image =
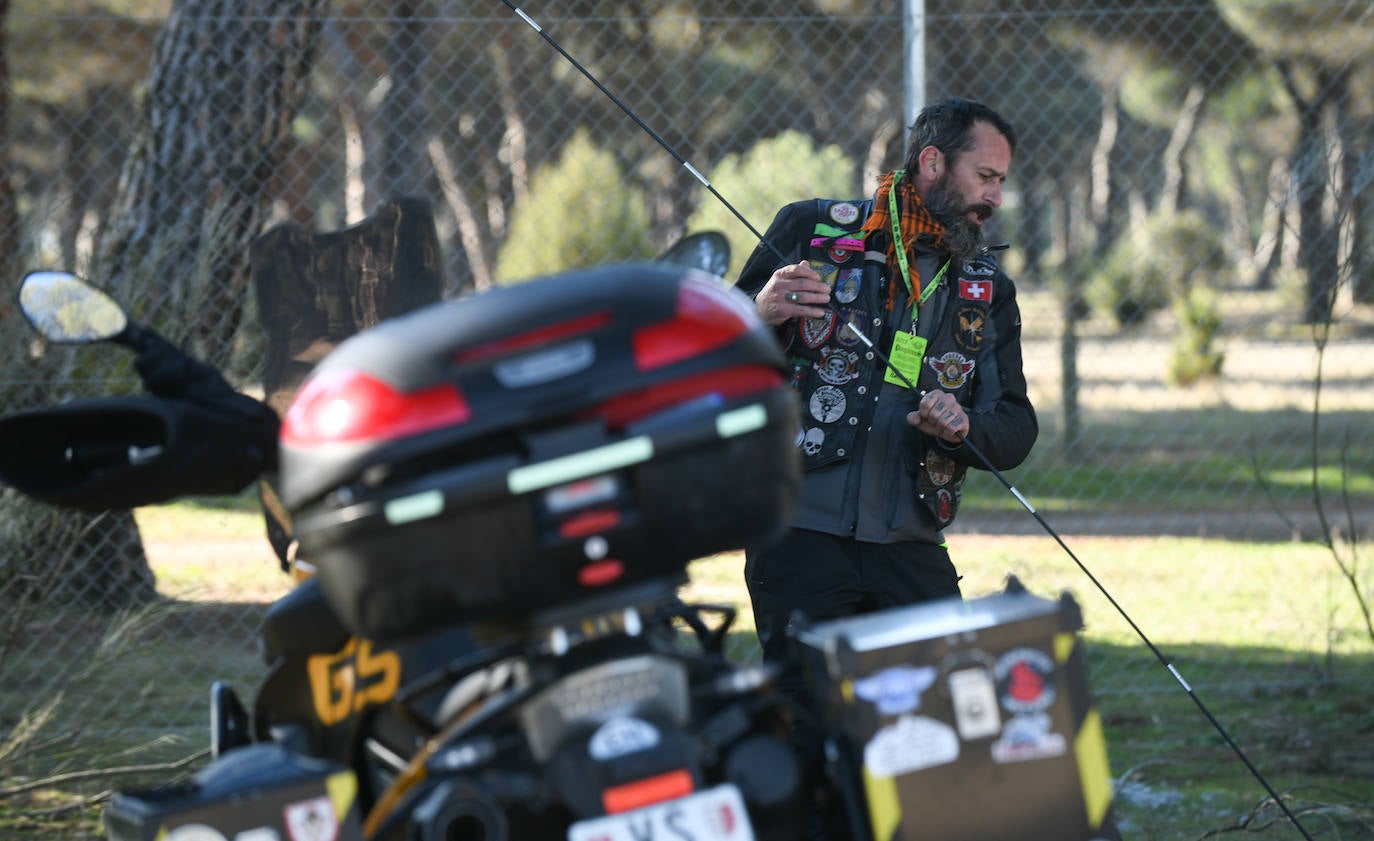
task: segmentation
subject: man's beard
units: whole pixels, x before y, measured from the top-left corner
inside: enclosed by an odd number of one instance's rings
[[[948,187],[948,174],[941,176],[931,187],[925,199],[925,205],[934,218],[947,227],[943,237],[945,247],[953,259],[963,262],[971,260],[980,254],[983,248],[983,229],[967,219],[966,214],[975,209],[981,209],[990,214],[992,209],[982,205],[964,205],[960,196]]]

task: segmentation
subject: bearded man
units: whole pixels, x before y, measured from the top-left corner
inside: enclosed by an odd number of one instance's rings
[[[914,123],[904,168],[883,175],[874,198],[866,200],[811,199],[782,208],[736,281],[786,348],[800,400],[801,426],[797,441],[806,474],[791,527],[779,541],[746,553],[746,578],[765,659],[786,663],[788,622],[797,610],[814,622],[961,594],[943,532],[956,516],[967,469],[986,467],[974,450],[1002,471],[1024,461],[1039,433],[1022,368],[1021,323],[1014,285],[983,241],[983,225],[999,207],[1016,140],[1010,124],[978,101],[950,99],[925,107]],[[799,679],[794,674],[782,688],[799,691]]]

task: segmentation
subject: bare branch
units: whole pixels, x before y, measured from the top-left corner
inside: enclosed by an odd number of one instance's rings
[[[94,769],[65,773],[6,788],[0,788],[0,798],[9,797],[33,791],[74,782],[147,773],[159,773],[182,769],[208,756],[210,752],[208,748],[173,762]]]

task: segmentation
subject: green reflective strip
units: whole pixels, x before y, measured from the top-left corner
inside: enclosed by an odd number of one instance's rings
[[[652,440],[646,436],[640,436],[635,438],[512,470],[507,477],[508,488],[512,494],[522,494],[610,471],[651,459],[654,453]]]
[[[767,412],[763,404],[754,404],[737,409],[722,413],[716,417],[716,427],[718,435],[722,438],[728,438],[747,433],[764,427],[767,422]]]
[[[384,515],[387,522],[393,525],[399,525],[435,516],[442,512],[444,505],[444,496],[439,490],[431,490],[422,493],[389,501],[384,505]]]

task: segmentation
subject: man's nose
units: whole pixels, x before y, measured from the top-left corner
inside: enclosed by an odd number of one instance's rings
[[[1002,201],[1002,186],[999,184],[993,184],[985,191],[984,198],[985,202],[995,208],[1000,208]]]

